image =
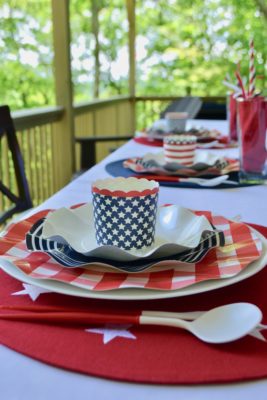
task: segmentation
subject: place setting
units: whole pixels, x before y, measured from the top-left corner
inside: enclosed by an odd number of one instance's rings
[[[149,128],[136,132],[134,139],[137,143],[149,146],[159,147],[163,147],[164,137],[171,135],[177,135],[179,134],[191,136],[192,135],[196,136],[197,148],[202,149],[221,149],[237,147],[237,141],[231,139],[227,136],[222,134],[217,128],[209,129],[203,126],[194,124],[188,122],[188,114],[185,112],[167,112],[162,119],[155,121]]]
[[[2,342],[14,349],[50,364],[85,373],[117,379],[155,383],[205,382],[205,374],[200,373],[202,354],[207,365],[213,365],[219,351],[222,362],[232,356],[231,367],[221,371],[214,366],[208,382],[244,379],[244,375],[256,378],[261,371],[260,356],[264,350],[265,338],[261,331],[265,331],[264,317],[267,312],[262,285],[267,259],[267,231],[263,228],[232,220],[211,211],[192,210],[175,204],[158,204],[159,184],[153,180],[130,178],[107,178],[94,181],[91,188],[92,202],[50,210],[43,210],[10,225],[0,240],[1,255],[0,259],[1,273],[0,318]],[[75,343],[83,352],[83,356],[75,358],[68,343]],[[49,351],[39,343],[45,337],[57,352]],[[148,360],[145,368],[137,368],[141,357],[135,355],[136,351]],[[169,363],[171,354],[180,361],[174,370]],[[161,363],[155,362],[155,347],[162,354]],[[254,367],[244,369],[244,356]],[[33,301],[24,295],[29,291],[36,293]],[[193,346],[198,355],[187,358]],[[113,348],[117,350],[119,345],[120,358],[113,356]],[[190,375],[181,367],[190,364]],[[252,353],[247,355],[245,350],[249,344]],[[102,363],[92,362],[99,356]],[[26,340],[30,333],[31,340]]]
[[[135,177],[140,178],[153,179],[159,182],[161,186],[169,186],[189,188],[200,188],[231,189],[242,187],[267,184],[265,136],[266,102],[263,97],[258,96],[254,98],[246,99],[242,97],[237,99],[238,112],[240,123],[239,157],[236,159],[214,153],[208,149],[197,150],[197,139],[196,135],[175,134],[163,136],[163,149],[157,152],[149,152],[140,157],[140,156],[117,160],[106,164],[105,169],[111,176]]]
[[[117,177],[121,176],[127,177],[145,178],[151,180],[156,180],[162,186],[169,186],[191,188],[216,188],[220,189],[231,188],[242,186],[239,181],[239,171],[240,165],[239,160],[233,159],[215,154],[207,150],[196,150],[197,138],[193,135],[184,135],[169,135],[164,138],[163,150],[155,153],[147,153],[141,157],[133,157],[126,159],[117,160],[107,164],[104,169],[111,175]]]
[[[230,220],[207,211],[194,211],[174,204],[158,205],[159,184],[155,181],[132,178],[108,178],[94,182],[92,186],[93,202],[69,208],[62,208],[52,211],[43,211],[13,225],[0,240],[2,246],[5,250],[1,256],[1,266],[9,274],[20,280],[36,284],[60,293],[71,294],[87,297],[119,299],[152,299],[185,296],[219,288],[242,280],[256,273],[266,265],[266,241],[260,234],[246,224]]]

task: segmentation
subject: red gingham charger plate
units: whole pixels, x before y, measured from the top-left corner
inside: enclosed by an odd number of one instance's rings
[[[234,147],[238,147],[237,146],[236,142],[230,142],[230,141],[228,136],[221,135],[210,137],[202,137],[204,138],[198,137],[197,140],[197,147],[201,149],[201,148],[205,148],[205,144],[209,143],[213,144],[208,148],[215,149],[222,149]],[[149,146],[158,147],[162,147],[163,145],[163,137],[159,135],[155,137],[152,136],[154,135],[149,135],[145,132],[138,132],[136,137],[135,135],[134,140],[137,143]]]
[[[141,273],[129,274],[102,268],[97,265],[84,268],[67,269],[54,261],[47,254],[39,252],[32,253],[27,250],[24,239],[27,232],[35,221],[47,214],[47,209],[13,225],[0,240],[0,266],[8,273],[23,281],[29,281],[37,285],[47,287],[54,291],[69,294],[79,295],[79,292],[66,289],[66,287],[84,289],[80,292],[82,296],[104,298],[114,298],[112,292],[116,292],[115,298],[123,299],[141,298],[158,298],[163,297],[159,293],[165,292],[167,297],[175,297],[181,295],[197,293],[234,283],[251,275],[259,270],[259,266],[256,262],[255,272],[251,271],[246,275],[244,270],[254,261],[260,258],[265,258],[266,246],[263,246],[264,241],[258,233],[245,224],[228,220],[221,216],[215,216],[210,212],[196,211],[196,215],[205,215],[216,228],[224,232],[226,243],[225,247],[212,249],[203,260],[196,264],[188,264],[175,261],[165,261],[156,269]],[[151,296],[140,296],[140,289],[154,289],[143,293],[150,292]],[[207,281],[207,287],[199,288],[199,284]],[[135,288],[139,290],[139,295],[134,292]],[[265,259],[259,264],[265,266]],[[129,295],[129,291],[133,291],[133,296]],[[187,293],[182,292],[188,288]]]

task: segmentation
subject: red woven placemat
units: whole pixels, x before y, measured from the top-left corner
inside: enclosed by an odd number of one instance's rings
[[[154,139],[145,137],[135,137],[134,140],[137,143],[150,146],[157,147],[162,147],[163,145],[163,140],[158,139]]]
[[[5,345],[19,352],[49,364],[67,369],[101,377],[135,382],[183,384],[191,384],[239,381],[267,377],[267,343],[250,336],[229,344],[213,345],[203,343],[187,332],[177,329],[164,327],[134,326],[117,327],[111,326],[85,327],[57,326],[0,320],[0,342]],[[151,301],[105,301],[73,297],[50,293],[41,293],[33,303],[29,295],[30,291],[28,286],[23,287],[22,283],[0,271],[0,303],[7,305],[55,305],[102,311],[129,310],[166,310],[175,311],[204,310],[227,303],[245,301],[257,304],[262,310],[265,317],[267,316],[267,308],[265,284],[267,280],[267,269],[264,269],[256,275],[238,284],[210,292],[182,298]],[[254,226],[258,230],[267,237],[267,228]]]

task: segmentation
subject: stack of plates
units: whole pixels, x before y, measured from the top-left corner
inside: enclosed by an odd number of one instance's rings
[[[232,284],[253,275],[264,267],[267,261],[267,248],[266,239],[256,231],[244,224],[230,221],[223,217],[201,212],[192,212],[176,205],[159,207],[157,221],[155,242],[150,248],[128,251],[112,246],[98,246],[95,240],[91,203],[72,209],[62,209],[52,212],[43,211],[11,227],[7,233],[0,240],[0,246],[5,249],[0,259],[0,266],[9,274],[19,280],[56,292],[77,296],[110,299],[151,299],[184,296],[211,290]]]
[[[239,170],[239,162],[238,160],[222,157],[207,151],[196,152],[193,165],[191,166],[186,166],[176,163],[166,163],[163,151],[156,153],[148,153],[141,157],[131,158],[123,162],[123,166],[130,169],[138,174],[143,173],[148,173],[183,176],[188,176],[215,175],[224,175]]]
[[[224,237],[223,233],[214,228],[205,216],[197,215],[185,208],[172,205],[159,207],[157,217],[155,240],[151,246],[140,249],[124,250],[115,246],[105,245],[99,246],[96,241],[93,219],[93,207],[89,203],[75,209],[62,208],[51,213],[45,218],[39,219],[32,227],[26,236],[27,248],[32,251],[42,251],[48,254],[58,262],[66,267],[74,267],[89,266],[96,263],[130,273],[142,271],[152,268],[162,261],[173,260],[188,263],[197,263],[206,255],[209,250],[215,247],[224,245]]]

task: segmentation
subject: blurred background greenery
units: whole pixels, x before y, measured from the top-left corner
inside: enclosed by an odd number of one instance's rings
[[[248,78],[249,55],[248,57],[249,38],[254,37],[256,56],[255,62],[257,77],[256,88],[266,93],[267,47],[267,3],[263,0],[136,0],[136,96],[163,95],[183,96],[189,93],[200,96],[224,96],[228,90],[221,83],[227,73],[234,79],[234,72],[239,62],[242,76]],[[55,104],[53,69],[53,55],[51,9],[51,0],[0,0],[0,104],[8,104],[14,110]],[[76,103],[119,95],[128,94],[128,27],[125,0],[70,0],[71,48],[74,99]],[[97,69],[99,78],[95,78]]]

